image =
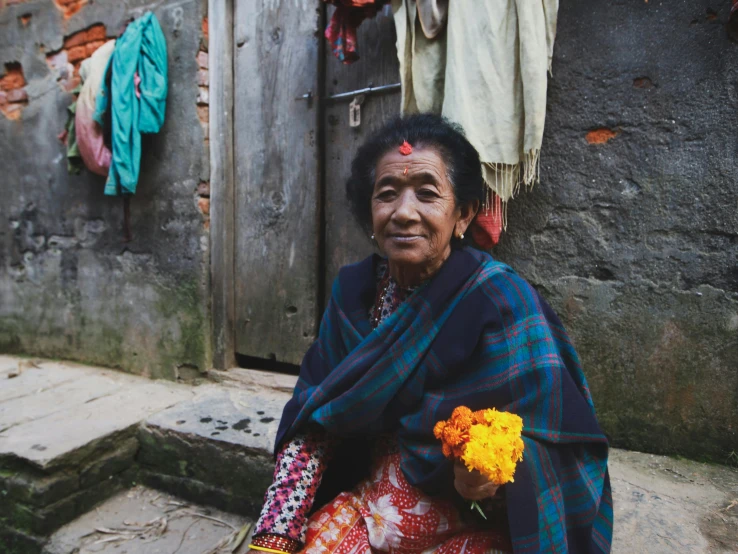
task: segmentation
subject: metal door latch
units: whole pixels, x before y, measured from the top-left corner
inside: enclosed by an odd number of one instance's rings
[[[394,84],[384,85],[375,87],[371,85],[365,88],[347,92],[335,94],[324,98],[324,102],[332,103],[350,99],[362,94],[363,95],[370,95],[387,93],[401,90],[401,85],[399,82]],[[305,100],[309,102],[316,98],[311,89],[307,93],[297,97],[296,100]]]
[[[362,95],[366,96],[391,92],[398,91],[402,88],[400,83],[396,83],[394,84],[384,85],[375,87],[371,85],[365,88],[329,96],[325,100],[329,103],[333,103],[357,97],[358,95]]]
[[[332,104],[351,99],[349,106],[349,121],[350,127],[355,128],[360,126],[361,122],[361,106],[368,96],[393,92],[401,90],[401,83],[396,83],[374,87],[371,83],[368,87],[348,92],[340,93],[325,97],[320,97],[313,94],[312,90],[308,90],[305,94],[299,96],[294,100],[303,101],[307,101],[309,107],[315,98],[322,103]]]
[[[353,99],[349,105],[349,123],[350,127],[354,128],[360,126],[361,122],[361,105],[365,100],[366,97],[365,94],[360,94],[353,98]]]
[[[313,94],[312,90],[308,90],[307,93],[297,97],[294,99],[299,101],[302,100],[307,101],[307,102],[309,106],[312,102],[314,97]]]

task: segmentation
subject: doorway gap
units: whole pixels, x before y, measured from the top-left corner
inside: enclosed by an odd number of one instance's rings
[[[235,355],[237,367],[245,369],[260,370],[292,375],[299,375],[300,365],[290,363],[277,360],[274,354],[267,358],[263,358],[236,353]]]
[[[326,39],[319,33],[317,74],[317,100],[316,105],[318,157],[317,163],[318,167],[317,176],[318,198],[318,220],[319,224],[318,247],[317,308],[316,312],[315,333],[317,337],[322,317],[323,311],[327,303],[327,273],[326,266],[327,262],[326,235],[327,230],[326,215],[326,184],[325,180],[326,166],[325,104],[324,100],[326,88]],[[321,3],[318,24],[321,31],[326,28],[327,14],[325,3]]]

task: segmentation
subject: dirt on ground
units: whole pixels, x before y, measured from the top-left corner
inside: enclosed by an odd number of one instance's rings
[[[686,553],[713,553],[738,552],[738,470],[729,467],[647,454],[613,449],[611,453],[610,468],[614,499],[615,519],[613,553],[629,553],[670,554],[675,552]]]

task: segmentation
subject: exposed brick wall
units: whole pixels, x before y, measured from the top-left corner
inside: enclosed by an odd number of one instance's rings
[[[11,120],[16,120],[20,118],[23,107],[28,104],[28,96],[25,88],[26,82],[21,64],[17,62],[6,63],[4,69],[4,73],[0,79],[0,112],[7,118]]]
[[[74,15],[82,9],[88,2],[88,0],[54,0],[54,3],[56,6],[62,13],[65,19],[68,19]]]
[[[598,128],[588,132],[585,138],[589,144],[604,144],[617,136],[619,132],[608,128]]]
[[[107,34],[105,24],[96,24],[65,37],[61,50],[49,53],[46,57],[47,63],[52,70],[56,72],[57,80],[65,91],[72,91],[80,84],[79,69],[82,62],[89,57],[101,46],[107,41]]]
[[[198,86],[197,111],[204,137],[206,154],[209,155],[209,78],[208,67],[209,63],[208,54],[208,22],[207,17],[202,20],[202,37],[200,43],[200,48],[196,57],[198,67],[197,82]],[[201,181],[198,186],[196,192],[196,198],[197,204],[204,218],[204,226],[209,229],[210,220],[209,216],[210,208],[210,184],[206,181]]]
[[[63,48],[68,51],[69,62],[75,66],[75,71],[78,71],[80,63],[92,54],[98,48],[104,44],[106,40],[106,27],[102,24],[97,24],[86,29],[73,34],[65,38]]]

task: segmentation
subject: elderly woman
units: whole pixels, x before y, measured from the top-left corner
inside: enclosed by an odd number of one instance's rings
[[[319,337],[304,357],[294,395],[284,409],[276,444],[276,468],[251,545],[252,551],[360,554],[375,553],[609,552],[612,532],[612,503],[607,467],[608,442],[598,426],[591,397],[575,351],[559,319],[536,291],[504,264],[465,244],[485,193],[478,154],[459,129],[438,116],[418,115],[392,121],[358,150],[346,191],[355,216],[383,253],[341,269],[320,327]],[[433,426],[462,404],[474,410],[494,408],[522,416],[525,452],[511,483],[498,488],[480,474],[444,458],[440,442],[433,437]],[[469,510],[470,500],[480,503],[486,519]]]

